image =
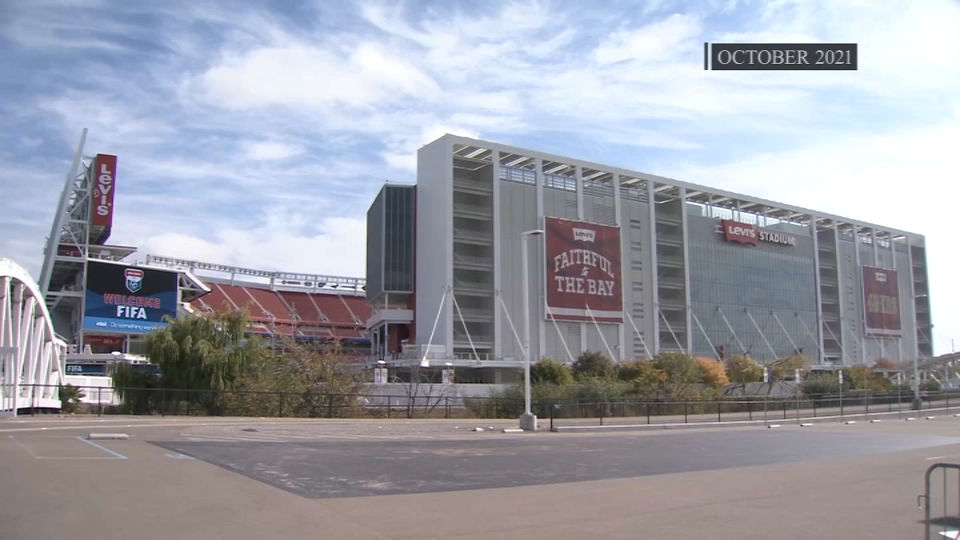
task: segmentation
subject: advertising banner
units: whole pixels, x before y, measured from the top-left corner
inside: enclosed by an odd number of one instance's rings
[[[898,273],[894,270],[863,266],[862,274],[865,320],[865,332],[867,336],[900,337],[902,332],[899,299]]]
[[[90,178],[92,191],[91,198],[91,226],[111,228],[114,205],[114,197],[117,167],[117,156],[112,155],[98,154],[91,165]]]
[[[759,242],[789,246],[797,246],[797,240],[795,236],[784,232],[764,229],[759,228],[758,225],[740,222],[735,220],[721,220],[721,224],[718,232],[722,233],[724,241],[737,243],[752,246],[757,246]]]
[[[547,317],[558,320],[612,322],[623,323],[623,295],[621,273],[621,254],[620,231],[619,227],[548,217],[545,219],[546,279],[546,302],[548,309]]]
[[[121,264],[90,260],[87,267],[86,290],[83,329],[116,333],[141,334],[167,326],[164,317],[176,317],[178,297],[178,272],[134,267]]]

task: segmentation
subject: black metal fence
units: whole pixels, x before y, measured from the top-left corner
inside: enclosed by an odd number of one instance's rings
[[[773,422],[801,421],[821,418],[864,419],[893,415],[906,418],[911,414],[921,415],[924,410],[941,410],[960,409],[960,392],[924,392],[916,404],[912,393],[895,393],[851,392],[840,394],[768,398],[757,396],[717,400],[633,401],[618,401],[582,403],[556,403],[541,417],[549,419],[551,429],[566,425],[670,424],[694,424],[762,421]]]
[[[79,392],[70,403],[64,402],[63,410],[83,414],[109,415],[218,416],[329,418],[470,418],[503,419],[520,417],[524,407],[522,394],[514,393],[501,397],[466,397],[444,394],[441,385],[423,387],[412,384],[406,394],[380,395],[374,393],[346,394],[318,390],[303,392],[177,390],[154,388],[73,387]],[[605,401],[532,401],[532,412],[543,420],[549,419],[552,427],[567,424],[592,424],[628,423],[632,424],[707,423],[767,420],[771,421],[835,416],[852,417],[886,413],[907,413],[912,409],[913,393],[884,393],[853,392],[835,395],[776,397],[751,396],[732,399],[691,400],[621,399]],[[921,403],[922,410],[960,407],[960,392],[924,392]],[[31,408],[29,396],[45,387],[28,385],[21,388],[20,408],[27,414],[49,412]]]

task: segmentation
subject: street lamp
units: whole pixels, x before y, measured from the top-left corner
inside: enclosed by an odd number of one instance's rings
[[[528,241],[530,237],[544,234],[543,230],[538,229],[523,232],[521,236],[522,262],[522,286],[524,317],[524,342],[523,346],[524,360],[524,387],[525,407],[524,412],[520,419],[520,428],[526,431],[535,431],[537,427],[537,419],[531,410],[531,377],[530,373],[531,363],[530,349],[532,318],[530,310],[529,287],[529,256]]]
[[[919,347],[917,347],[913,360],[913,388],[914,394],[912,406],[913,410],[922,410],[922,402],[919,385],[919,372],[918,365]],[[927,294],[921,294],[919,295],[914,295],[914,300],[927,297]],[[916,306],[914,302],[913,310],[915,315],[916,313]],[[916,321],[916,315],[914,317],[914,321]]]

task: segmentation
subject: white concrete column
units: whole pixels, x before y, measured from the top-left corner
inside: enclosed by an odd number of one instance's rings
[[[492,189],[493,250],[493,267],[494,307],[493,326],[494,354],[498,359],[503,355],[502,341],[504,333],[502,328],[503,318],[503,308],[500,301],[502,282],[501,267],[505,261],[501,256],[502,243],[501,232],[501,190],[500,167],[500,154],[498,150],[492,150],[491,154],[493,182]],[[510,336],[512,340],[512,332],[506,332]]]
[[[538,321],[538,347],[536,351],[536,356],[532,357],[531,361],[535,362],[544,357],[546,346],[545,334],[546,329],[545,312],[545,259],[546,255],[544,234],[533,241],[534,246],[538,244],[542,247],[533,259],[537,262],[533,265],[536,269],[536,280],[532,283],[536,288],[538,301],[536,310]],[[535,158],[537,216],[538,216],[537,227],[543,228],[545,215],[544,202],[544,185],[543,162],[542,158]]]

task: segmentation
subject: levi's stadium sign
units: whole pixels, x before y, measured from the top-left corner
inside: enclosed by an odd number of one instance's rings
[[[779,232],[764,230],[760,229],[756,224],[752,224],[744,223],[733,220],[721,220],[721,232],[725,241],[755,246],[760,242],[792,246],[796,245],[797,241],[795,236]]]
[[[546,293],[547,317],[557,320],[612,322],[623,323],[623,299],[622,294],[620,228],[587,222],[547,217],[544,224],[546,257]]]

